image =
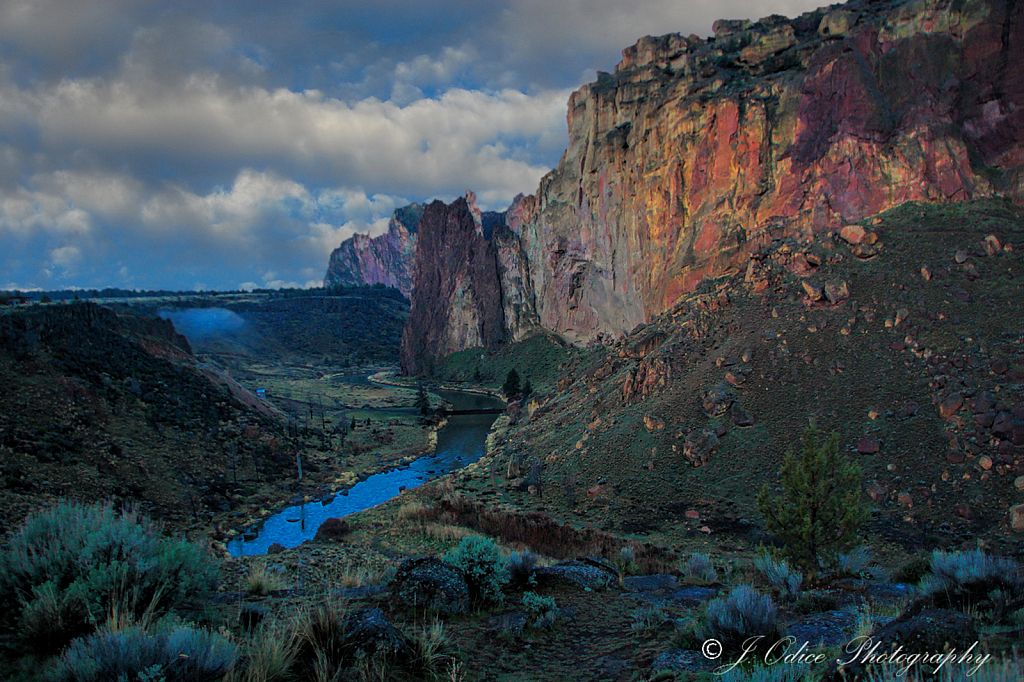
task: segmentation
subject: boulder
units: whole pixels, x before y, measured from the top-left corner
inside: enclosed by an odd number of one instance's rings
[[[684,441],[683,452],[690,464],[696,467],[705,465],[711,453],[717,448],[718,442],[718,437],[715,431],[710,429],[703,429],[700,431],[696,431],[688,435]]]
[[[333,517],[325,520],[319,527],[314,537],[314,542],[335,542],[341,540],[351,532],[351,528],[347,522],[340,518]]]
[[[460,614],[469,612],[470,594],[465,573],[460,568],[450,565],[435,557],[418,557],[404,560],[398,567],[390,585],[391,596],[404,605],[418,609],[425,609],[448,614]]]
[[[585,558],[576,560],[564,561],[549,567],[539,567],[534,570],[534,576],[539,586],[556,585],[575,587],[582,589],[599,590],[606,589],[619,582],[620,575],[616,569],[602,560]]]
[[[736,394],[729,386],[720,381],[707,391],[702,398],[702,407],[706,415],[713,418],[724,415],[732,405],[736,398]]]

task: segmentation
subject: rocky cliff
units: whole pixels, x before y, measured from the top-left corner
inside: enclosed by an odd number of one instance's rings
[[[580,343],[615,336],[665,310],[704,279],[745,268],[750,254],[776,236],[814,236],[911,200],[947,202],[1002,194],[1021,204],[1024,195],[1024,5],[1004,0],[854,2],[788,19],[774,15],[758,22],[719,21],[710,40],[675,35],[643,39],[627,50],[613,74],[604,74],[572,95],[568,110],[570,145],[559,166],[544,178],[535,196],[519,198],[509,212],[508,229],[520,238],[528,280],[541,324]]]
[[[704,280],[748,269],[751,255],[775,239],[796,236],[806,242],[909,201],[948,202],[999,196],[1024,204],[1024,5],[1011,0],[881,0],[833,6],[790,19],[778,15],[751,21],[718,21],[709,40],[675,34],[643,39],[623,52],[621,64],[571,95],[568,108],[569,146],[557,168],[543,178],[535,195],[517,197],[502,221],[486,237],[496,255],[500,296],[495,309],[470,312],[461,298],[457,325],[450,316],[440,316],[433,327],[421,316],[417,334],[432,339],[421,350],[445,353],[497,338],[520,339],[540,325],[578,344],[615,339],[673,305]],[[428,270],[456,268],[441,252],[416,244],[416,268],[422,281],[448,277]],[[361,272],[387,271],[388,258],[365,255]],[[502,333],[467,333],[485,319],[502,321]],[[372,251],[354,244],[331,257]]]
[[[506,340],[506,327],[494,229],[503,230],[502,220],[488,215],[487,227],[471,193],[449,205],[436,201],[426,206],[419,223],[410,313],[403,334],[401,349],[402,370],[407,374],[418,374],[429,369],[432,360],[466,348],[494,345]]]
[[[423,206],[416,203],[396,210],[389,223],[388,232],[374,238],[359,233],[343,242],[331,255],[324,281],[324,287],[341,286],[354,286],[379,283],[397,288],[407,297],[411,294],[416,242],[417,226],[423,213]]]

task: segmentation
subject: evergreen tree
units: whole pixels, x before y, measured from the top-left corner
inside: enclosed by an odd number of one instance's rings
[[[528,378],[524,383],[522,387],[521,393],[524,398],[528,396],[532,393],[532,387]]]
[[[782,483],[781,497],[765,484],[757,498],[760,513],[764,516],[768,530],[787,543],[786,553],[796,566],[813,573],[817,570],[819,557],[847,548],[856,540],[858,531],[868,514],[861,500],[860,467],[839,453],[837,432],[833,432],[826,443],[819,445],[819,434],[816,428],[810,427],[804,432],[802,456],[797,456],[791,451],[787,454],[781,471]]]
[[[427,415],[430,408],[429,398],[422,382],[419,382],[417,390],[417,396],[413,405],[420,410],[421,415]]]
[[[517,372],[513,367],[509,372],[503,386],[502,390],[505,396],[510,399],[519,396],[521,391],[520,386],[520,379]]]

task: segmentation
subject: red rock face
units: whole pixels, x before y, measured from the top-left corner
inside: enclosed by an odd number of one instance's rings
[[[701,281],[745,266],[750,253],[776,235],[806,234],[838,228],[910,200],[955,201],[997,195],[1024,202],[1024,4],[979,0],[957,5],[944,0],[916,0],[885,10],[864,2],[807,14],[792,20],[774,17],[759,23],[719,22],[710,41],[676,35],[644,39],[626,51],[614,74],[600,74],[598,81],[574,93],[569,103],[570,146],[559,167],[544,178],[535,196],[518,199],[509,212],[508,224],[526,261],[515,264],[529,282],[539,323],[579,343],[621,334],[672,305]]]
[[[432,360],[466,348],[491,346],[503,342],[506,336],[496,245],[485,237],[480,214],[471,200],[460,198],[448,206],[437,200],[426,207],[419,224],[410,316],[403,332],[401,351],[401,365],[404,373],[414,375],[427,371]]]

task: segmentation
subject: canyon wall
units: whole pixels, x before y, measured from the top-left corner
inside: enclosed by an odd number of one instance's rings
[[[1024,2],[913,0],[909,2],[852,3],[790,19],[774,16],[757,22],[719,21],[710,40],[674,35],[643,39],[625,51],[617,69],[571,95],[568,111],[570,145],[559,166],[543,179],[535,197],[520,197],[509,211],[509,229],[522,240],[540,324],[580,343],[619,336],[652,315],[670,308],[682,293],[694,290],[701,280],[745,267],[750,253],[775,235],[816,233],[850,223],[911,200],[948,202],[1003,194],[1019,204],[1024,196]]]

